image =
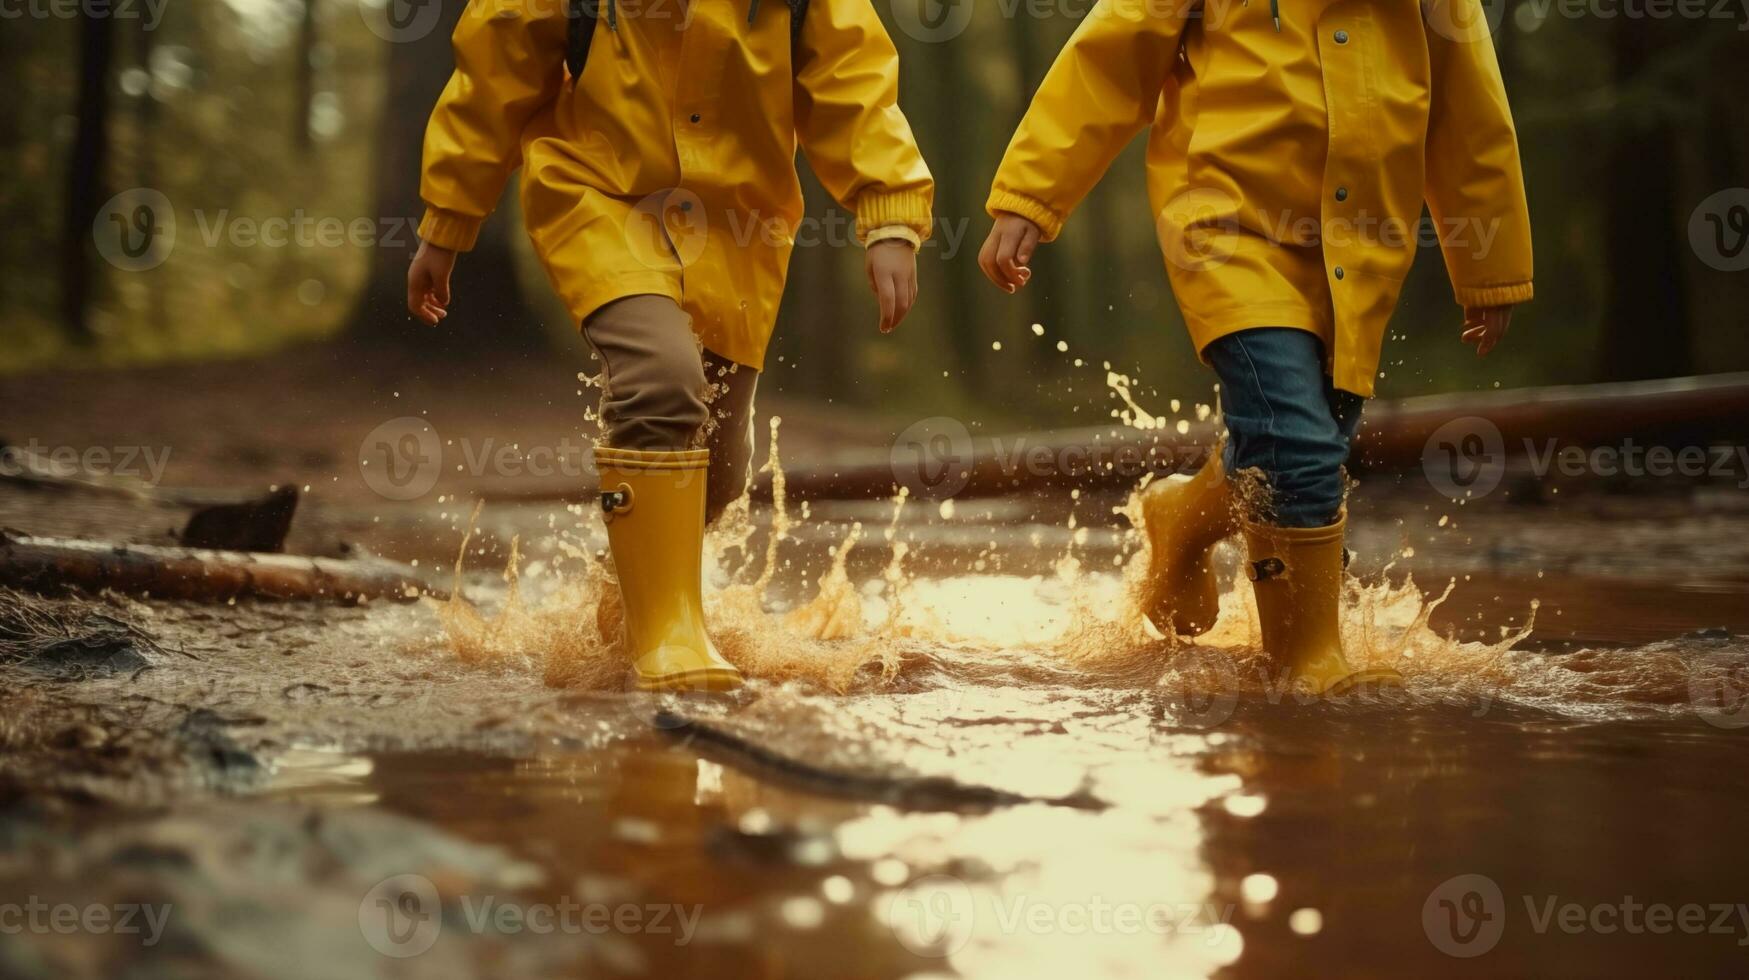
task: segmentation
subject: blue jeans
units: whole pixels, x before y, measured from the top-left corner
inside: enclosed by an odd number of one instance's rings
[[[1230,477],[1249,469],[1261,470],[1269,490],[1267,511],[1249,515],[1253,520],[1293,528],[1323,527],[1333,523],[1340,514],[1345,492],[1343,467],[1360,420],[1364,397],[1334,388],[1324,369],[1323,343],[1315,334],[1292,328],[1260,327],[1223,336],[1202,351],[1220,377],[1223,414],[1228,434],[1223,460]]]

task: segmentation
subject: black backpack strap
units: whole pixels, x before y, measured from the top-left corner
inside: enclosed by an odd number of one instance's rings
[[[799,39],[802,23],[808,4],[808,0],[785,0],[791,15],[791,26],[792,42]],[[760,4],[760,0],[750,0],[747,21],[749,25],[754,23]]]
[[[595,27],[600,15],[600,6],[603,0],[569,0],[567,11],[567,35],[566,66],[572,80],[580,78],[585,65]],[[617,12],[615,0],[605,0],[607,7],[607,17],[610,30],[617,30]]]

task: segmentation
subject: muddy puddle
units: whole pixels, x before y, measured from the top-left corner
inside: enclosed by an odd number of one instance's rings
[[[1142,623],[1130,595],[1143,556],[1117,497],[817,502],[760,506],[736,515],[710,539],[707,604],[718,643],[750,679],[733,697],[666,699],[625,689],[624,658],[594,626],[605,583],[590,509],[531,501],[400,509],[315,504],[309,534],[339,532],[456,583],[456,599],[355,607],[119,602],[164,648],[142,669],[79,680],[33,680],[0,739],[46,751],[30,785],[57,789],[48,802],[10,786],[13,818],[0,823],[0,886],[50,907],[143,906],[164,913],[149,944],[135,934],[0,928],[0,974],[26,976],[1268,977],[1299,974],[1576,976],[1723,973],[1749,958],[1749,857],[1731,845],[1749,789],[1741,757],[1749,720],[1749,510],[1739,493],[1568,496],[1557,506],[1501,501],[1454,506],[1412,479],[1373,474],[1354,503],[1345,639],[1355,659],[1402,670],[1402,692],[1305,703],[1258,658],[1254,613],[1226,549],[1222,619],[1194,645],[1167,641]],[[22,734],[37,715],[81,720],[34,742]]]
[[[1343,975],[1719,974],[1749,957],[1749,859],[1730,845],[1749,787],[1741,762],[1749,693],[1749,512],[1677,502],[1592,500],[1550,515],[1511,507],[1451,509],[1384,488],[1357,506],[1347,640],[1360,659],[1399,666],[1409,683],[1399,695],[1303,704],[1258,662],[1247,592],[1229,583],[1220,624],[1196,646],[1169,643],[1140,624],[1126,596],[1139,545],[1111,516],[1123,500],[1071,499],[1033,506],[904,500],[757,512],[714,538],[708,602],[722,648],[751,678],[734,697],[665,699],[623,689],[620,657],[593,628],[602,582],[583,512],[530,504],[441,515],[451,557],[462,539],[461,601],[355,607],[129,605],[178,657],[132,675],[85,680],[64,696],[103,706],[99,728],[200,731],[206,753],[246,760],[199,784],[108,777],[136,808],[13,829],[0,879],[33,895],[157,899],[170,909],[160,942],[92,944],[26,932],[0,940],[18,975],[495,976],[1281,976],[1341,963]]]

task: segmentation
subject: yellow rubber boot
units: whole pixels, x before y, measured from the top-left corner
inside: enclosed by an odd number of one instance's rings
[[[1190,636],[1204,633],[1213,626],[1219,611],[1218,586],[1210,558],[1215,544],[1239,530],[1228,482],[1218,447],[1201,470],[1190,476],[1177,475],[1153,482],[1142,491],[1140,502],[1144,527],[1150,543],[1149,562],[1142,598],[1142,610],[1162,633]]]
[[[742,685],[741,673],[718,653],[705,631],[701,592],[701,570],[708,450],[678,451],[637,451],[597,447],[594,454],[600,482],[602,507],[622,597],[624,635],[634,659],[633,671],[638,689],[654,691],[729,691]]]
[[[1250,557],[1245,569],[1254,587],[1264,646],[1277,667],[1290,670],[1295,687],[1312,694],[1339,694],[1360,686],[1399,686],[1402,676],[1390,668],[1356,669],[1343,654],[1339,615],[1344,569],[1345,514],[1332,525],[1320,528],[1285,528],[1245,522],[1244,531]]]

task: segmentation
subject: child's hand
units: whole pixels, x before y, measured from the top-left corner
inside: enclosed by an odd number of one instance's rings
[[[1511,305],[1487,307],[1465,307],[1462,337],[1463,342],[1475,345],[1478,356],[1487,355],[1507,333],[1513,309]]]
[[[1010,293],[1014,293],[1029,281],[1031,274],[1029,265],[1033,252],[1041,237],[1041,229],[1031,221],[1017,214],[1002,212],[997,217],[989,235],[979,253],[979,265],[991,282]]]
[[[917,297],[916,249],[904,239],[891,238],[870,242],[866,250],[865,266],[871,288],[878,300],[880,311],[879,329],[883,333],[889,333],[905,318],[913,306]]]
[[[457,258],[455,251],[422,241],[409,268],[407,306],[410,314],[430,325],[435,325],[447,315],[447,306],[450,300],[450,277]]]

